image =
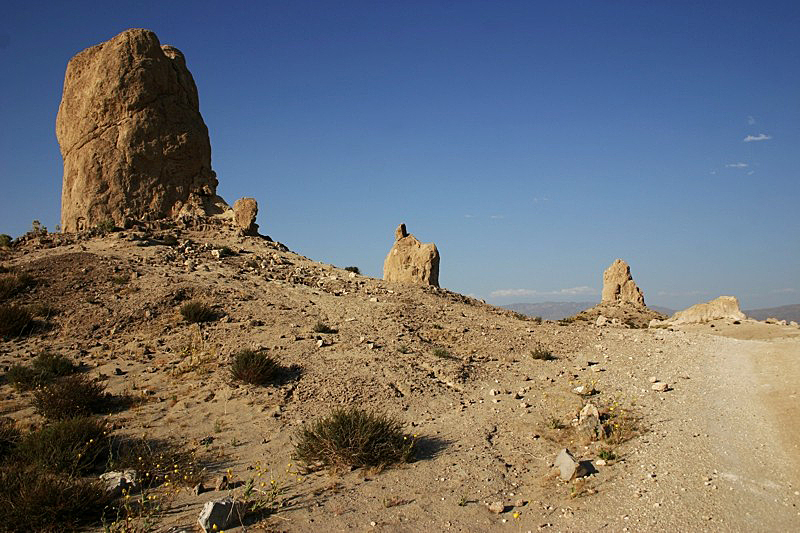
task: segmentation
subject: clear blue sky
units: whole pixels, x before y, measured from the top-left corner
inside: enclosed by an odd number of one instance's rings
[[[341,266],[356,265],[369,275],[378,276],[400,221],[422,240],[436,242],[442,257],[440,281],[445,288],[499,302],[599,299],[602,270],[618,257],[627,259],[648,303],[680,308],[724,294],[737,295],[745,308],[800,303],[800,1],[441,1],[85,2],[27,2],[4,0],[0,30],[0,232],[19,236],[37,218],[52,230],[59,220],[62,163],[53,130],[67,62],[73,55],[130,27],[145,27],[184,52],[200,92],[201,110],[212,139],[212,164],[220,180],[219,193],[231,203],[243,195],[258,198],[262,231],[306,256]]]

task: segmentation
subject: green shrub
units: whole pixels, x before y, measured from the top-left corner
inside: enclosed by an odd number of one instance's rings
[[[349,266],[344,268],[344,270],[350,272],[360,275],[360,271],[359,267],[355,266]]]
[[[19,306],[0,304],[0,337],[6,336],[11,337],[20,336],[30,331],[33,324],[33,315],[26,309]]]
[[[105,507],[109,501],[100,482],[53,474],[21,464],[12,464],[0,468],[0,531],[8,532],[15,531],[56,532],[65,531],[73,531],[83,526],[98,522]]]
[[[299,430],[295,437],[294,448],[294,457],[311,468],[319,465],[336,469],[347,467],[383,467],[390,464],[410,461],[414,447],[414,438],[404,433],[402,423],[382,413],[374,413],[355,407],[340,407],[335,409],[328,415]]]
[[[275,358],[262,351],[248,350],[244,350],[234,355],[230,371],[233,379],[235,380],[258,385],[265,385],[274,380],[281,367]]]
[[[63,378],[42,388],[35,390],[32,403],[36,411],[47,419],[54,420],[60,420],[103,412],[111,402],[111,396],[104,392],[104,385],[84,375],[72,375]]]
[[[46,384],[51,382],[57,378],[71,374],[75,372],[77,368],[69,358],[56,354],[45,352],[36,356],[31,362],[30,366],[17,365],[13,365],[5,375],[9,383],[19,390],[29,390]]]
[[[6,234],[0,234],[0,249],[10,248],[12,241],[13,240],[11,236]]]
[[[450,359],[455,360],[458,358],[451,354],[448,350],[442,347],[436,347],[432,352],[434,356],[445,359]]]
[[[104,421],[89,417],[78,417],[54,422],[22,436],[12,455],[15,462],[32,466],[42,470],[73,475],[90,474],[108,458],[110,442],[106,425]]]
[[[313,332],[323,334],[328,334],[337,333],[336,329],[332,328],[322,321],[318,321],[313,328]]]
[[[190,301],[181,306],[180,311],[185,320],[190,323],[201,323],[210,322],[216,320],[219,315],[211,306],[199,301]]]

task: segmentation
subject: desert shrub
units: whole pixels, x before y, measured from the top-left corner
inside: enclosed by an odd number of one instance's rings
[[[108,499],[100,482],[54,474],[21,464],[13,464],[0,468],[0,531],[31,531],[44,532],[73,531],[82,526],[98,522]]]
[[[0,248],[9,248],[11,245],[12,240],[13,240],[11,236],[6,234],[0,234]]]
[[[543,320],[541,316],[535,316],[530,318],[530,320],[536,324],[541,324]]]
[[[350,272],[360,275],[360,271],[359,267],[355,266],[349,266],[344,268],[344,270]]]
[[[46,384],[51,382],[57,378],[71,374],[75,372],[77,368],[69,358],[56,354],[45,352],[38,355],[32,360],[30,365],[13,365],[5,375],[9,383],[19,390],[29,390]]]
[[[294,457],[311,468],[318,465],[334,468],[351,467],[381,467],[394,463],[406,462],[411,459],[414,447],[414,438],[404,433],[402,422],[381,413],[374,413],[355,407],[340,407],[335,409],[328,415],[300,429],[295,437],[294,448]]]
[[[557,357],[553,355],[551,351],[547,349],[540,345],[537,345],[534,349],[530,351],[530,355],[532,359],[548,361],[557,359]]]
[[[458,359],[451,354],[448,350],[442,347],[435,347],[432,352],[434,356],[445,359]]]
[[[15,448],[19,441],[21,436],[20,432],[17,428],[14,420],[8,417],[2,417],[0,420],[0,462]]]
[[[43,470],[74,475],[86,474],[93,471],[107,459],[109,452],[109,440],[107,428],[104,421],[89,417],[77,417],[66,420],[55,421],[37,430],[23,435],[12,455],[14,462],[29,465]]]
[[[37,303],[30,305],[26,306],[26,308],[30,314],[34,317],[42,318],[46,320],[53,316],[60,314],[60,309],[45,303]]]
[[[110,457],[107,470],[124,470],[130,468],[136,470],[139,476],[139,481],[144,489],[160,486],[168,482],[180,486],[192,487],[203,480],[206,471],[199,462],[194,453],[187,450],[173,442],[145,437],[124,436],[114,438],[111,445]]]
[[[70,375],[35,391],[32,402],[36,411],[47,419],[54,420],[60,420],[102,412],[111,404],[111,396],[104,392],[104,385],[84,375]]]
[[[232,249],[227,246],[222,246],[222,247],[218,249],[219,255],[220,258],[229,257],[236,255],[238,255]]]
[[[315,333],[326,334],[337,333],[336,329],[332,328],[322,321],[319,321],[314,325],[313,330]]]
[[[33,323],[33,315],[26,309],[19,306],[0,304],[0,337],[7,336],[11,337],[15,336],[19,336],[29,331]]]
[[[245,350],[234,354],[230,371],[233,379],[235,380],[258,385],[265,385],[274,379],[281,367],[274,357],[262,351],[249,350]]]
[[[33,278],[27,274],[21,273],[15,273],[10,271],[8,272],[0,273],[0,300],[8,299],[33,284]]]
[[[180,311],[185,320],[190,323],[201,323],[214,321],[218,318],[218,314],[211,306],[199,301],[190,301],[181,306]]]
[[[114,221],[109,218],[99,222],[96,226],[96,228],[100,234],[106,234],[115,231],[116,227]]]

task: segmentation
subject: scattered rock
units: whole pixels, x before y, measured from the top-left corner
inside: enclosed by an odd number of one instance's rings
[[[202,483],[199,483],[194,486],[193,490],[193,494],[197,496],[201,494],[206,491],[206,489],[203,485]]]
[[[220,491],[227,490],[229,486],[229,482],[226,475],[222,475],[217,478],[214,485],[216,491]]]
[[[661,392],[665,392],[669,390],[669,385],[666,383],[662,382],[658,382],[651,385],[651,389],[654,391]]]
[[[655,376],[651,376],[649,379],[650,384],[651,383],[655,383],[659,381],[658,380]]]
[[[56,122],[56,132],[64,163],[61,225],[64,232],[82,231],[109,222],[121,227],[132,220],[149,220],[186,214],[206,216],[220,214],[230,208],[216,195],[217,179],[211,167],[211,150],[207,128],[200,114],[197,89],[182,53],[172,46],[162,46],[154,33],[144,29],[128,29],[108,41],[84,50],[71,59],[67,65],[62,98]]]
[[[226,529],[231,525],[234,525],[242,510],[242,506],[240,502],[235,502],[229,498],[206,502],[199,516],[198,521],[201,527],[205,533],[216,532]]]
[[[121,496],[124,491],[129,493],[138,489],[137,474],[135,470],[127,469],[121,472],[119,471],[106,472],[100,476],[100,480],[104,482],[106,492],[110,497],[115,498]]]
[[[434,243],[422,243],[406,231],[405,224],[401,224],[396,230],[395,235],[396,240],[384,263],[383,279],[389,281],[427,285],[439,287],[438,277],[440,256]]]
[[[599,412],[596,406],[591,402],[587,402],[579,414],[578,427],[579,432],[592,439],[597,439],[602,437],[603,430],[601,425]]]
[[[608,319],[603,315],[599,315],[596,320],[595,325],[599,327],[605,325],[608,321]]]
[[[491,502],[488,506],[489,511],[496,514],[501,514],[505,509],[505,505],[500,501]]]
[[[576,460],[569,450],[565,448],[560,451],[555,460],[554,466],[559,469],[559,478],[564,481],[569,481],[575,478],[582,477],[588,474],[588,469],[580,462]]]

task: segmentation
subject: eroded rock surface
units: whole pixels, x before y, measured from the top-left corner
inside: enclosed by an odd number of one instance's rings
[[[738,300],[733,296],[721,296],[708,302],[697,304],[675,314],[665,321],[655,324],[665,324],[674,325],[698,323],[703,323],[721,319],[734,320],[745,320],[746,316],[740,309]]]
[[[383,278],[387,281],[410,283],[439,287],[438,277],[440,256],[434,243],[422,243],[406,231],[405,224],[401,224],[395,231],[395,243],[386,258],[384,264]]]
[[[172,46],[162,46],[154,33],[144,29],[130,29],[105,42],[82,51],[70,60],[67,67],[62,98],[56,122],[56,132],[64,163],[61,225],[65,232],[79,231],[110,221],[121,227],[131,220],[148,220],[181,215],[216,215],[229,208],[216,194],[217,178],[211,167],[211,151],[208,131],[199,111],[198,92],[182,53]]]
[[[258,235],[258,226],[256,223],[256,219],[258,212],[258,204],[254,198],[243,197],[236,201],[233,206],[234,218],[236,224],[242,231],[246,235]]]
[[[645,306],[644,295],[632,278],[629,265],[623,259],[617,259],[604,271],[603,278],[602,303],[630,303],[634,305],[643,307]]]

